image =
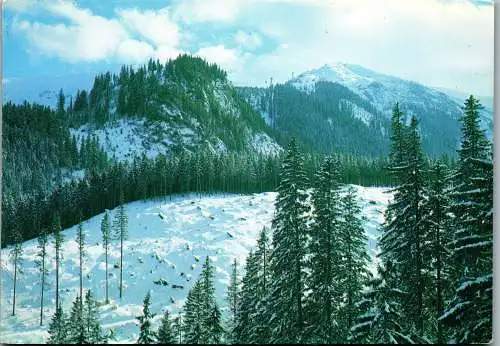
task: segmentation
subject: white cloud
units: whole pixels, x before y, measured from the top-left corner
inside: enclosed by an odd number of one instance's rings
[[[244,2],[240,0],[178,0],[174,6],[174,17],[188,23],[217,22],[230,22],[235,20],[240,11],[242,6],[244,6]]]
[[[236,35],[235,38],[236,42],[245,48],[250,49],[254,49],[260,46],[261,46],[262,42],[260,35],[254,32],[250,33],[249,34],[241,30],[239,30]]]
[[[228,70],[230,70],[234,67],[238,60],[238,52],[234,49],[229,49],[222,45],[216,45],[214,46],[202,47],[194,54],[201,57],[210,62],[215,63]]]
[[[157,12],[149,11],[140,12],[136,9],[118,11],[118,18],[107,18],[93,14],[90,10],[80,8],[73,2],[63,0],[43,1],[44,10],[58,17],[66,18],[70,23],[47,24],[34,21],[21,20],[14,18],[13,29],[25,35],[31,47],[42,54],[62,59],[69,62],[114,60],[124,63],[139,63],[144,62],[151,57],[163,60],[174,57],[179,54],[179,27],[170,19],[168,9],[163,9]],[[143,40],[135,39],[138,34]]]
[[[398,0],[383,0],[379,1],[365,0],[337,0],[333,2],[322,1],[282,0],[280,6],[270,2],[262,2],[247,11],[245,25],[279,43],[275,49],[248,61],[245,69],[232,78],[242,81],[245,75],[250,82],[262,85],[270,77],[283,81],[290,78],[292,72],[298,73],[328,63],[340,61],[358,64],[382,72],[421,82],[433,86],[447,87],[480,94],[492,95],[493,77],[493,6],[477,6],[465,0],[450,2],[438,0],[421,0],[417,2],[402,2]],[[282,11],[277,14],[278,7]]]
[[[164,8],[156,12],[149,10],[142,12],[136,9],[128,9],[118,11],[123,23],[133,31],[138,33],[157,46],[166,45],[174,47],[178,45],[180,34],[178,25],[171,20],[168,9]]]

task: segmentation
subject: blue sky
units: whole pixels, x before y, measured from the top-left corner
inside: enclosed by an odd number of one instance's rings
[[[468,93],[491,96],[493,88],[493,46],[494,22],[492,2],[485,0],[471,1],[459,0],[171,0],[4,0],[3,57],[3,79],[31,76],[64,75],[70,73],[87,73],[118,69],[121,64],[141,64],[151,57],[165,60],[181,53],[194,54],[219,64],[229,72],[230,79],[237,85],[252,85],[263,86],[270,77],[277,81],[285,81],[295,74],[330,63],[343,62],[357,64],[374,70],[431,85]]]

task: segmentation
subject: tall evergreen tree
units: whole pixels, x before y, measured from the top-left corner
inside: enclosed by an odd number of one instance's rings
[[[41,276],[41,294],[40,317],[40,326],[43,325],[43,314],[44,292],[46,275],[49,273],[46,267],[47,247],[48,241],[48,237],[46,229],[42,229],[40,234],[38,238],[38,248],[39,250],[37,254],[38,260],[35,262],[38,268]]]
[[[430,180],[427,193],[428,197],[424,202],[422,209],[422,226],[424,229],[424,242],[426,245],[423,251],[423,256],[426,260],[425,267],[432,271],[433,283],[427,290],[428,299],[432,302],[431,311],[433,311],[435,317],[431,319],[436,321],[435,336],[435,341],[440,344],[445,342],[445,336],[442,323],[438,319],[444,312],[444,306],[445,298],[449,296],[450,290],[451,273],[450,252],[448,245],[452,239],[450,225],[451,220],[449,211],[450,201],[448,189],[449,183],[449,173],[444,163],[438,160],[432,168]]]
[[[106,304],[109,304],[108,285],[108,257],[111,240],[110,228],[110,224],[108,212],[106,211],[102,221],[101,224],[101,230],[103,242],[103,246],[105,255],[105,265],[106,289],[105,287],[106,296],[105,300]]]
[[[102,343],[106,341],[106,340],[101,329],[99,318],[99,313],[96,301],[92,295],[90,290],[87,290],[85,297],[85,302],[84,307],[82,312],[83,318],[83,323],[86,329],[85,336],[86,334],[88,343],[93,344]]]
[[[311,239],[309,245],[310,259],[308,265],[311,272],[309,283],[311,293],[308,297],[308,306],[309,324],[308,337],[311,341],[331,343],[343,341],[335,327],[340,321],[334,319],[338,314],[339,303],[344,292],[338,284],[342,278],[340,268],[341,257],[340,252],[344,244],[341,243],[340,224],[341,208],[339,192],[339,162],[328,156],[323,162],[316,176],[316,185],[312,197],[312,202],[314,209],[314,223],[310,230]]]
[[[79,269],[80,295],[81,299],[80,302],[83,303],[83,262],[85,255],[85,234],[83,228],[81,218],[82,220],[81,213],[80,216],[80,221],[78,225],[76,236],[76,241],[78,246],[79,254]]]
[[[203,331],[202,320],[203,316],[202,311],[202,281],[198,279],[188,293],[184,307],[184,320],[182,325],[182,329],[184,338],[184,343],[189,344],[194,344],[203,343],[201,340]]]
[[[14,267],[13,293],[12,316],[16,315],[15,314],[16,297],[17,275],[21,270],[23,258],[22,236],[17,227],[14,231],[14,244],[9,254],[12,263]]]
[[[140,332],[139,337],[137,341],[138,344],[151,344],[156,343],[157,339],[157,335],[152,329],[152,320],[154,317],[156,315],[150,312],[150,298],[151,300],[150,292],[148,292],[144,299],[143,308],[143,314],[136,319],[139,320],[140,326]]]
[[[453,334],[450,342],[463,343],[487,343],[491,341],[492,335],[492,256],[493,234],[493,162],[489,148],[489,144],[480,126],[479,112],[482,107],[478,100],[471,95],[465,102],[462,120],[462,138],[456,172],[453,177],[454,182],[451,196],[453,200],[451,209],[455,217],[453,222],[455,231],[452,243],[453,261],[456,265],[455,276],[455,293],[440,320],[453,326]]]
[[[160,327],[158,331],[158,343],[163,344],[175,344],[176,338],[175,330],[172,326],[172,322],[171,322],[169,313],[167,309],[165,309],[165,312],[163,317],[162,318]]]
[[[229,306],[229,310],[230,316],[228,332],[229,334],[228,339],[233,340],[235,339],[233,333],[235,323],[238,310],[239,285],[237,262],[236,258],[233,261],[231,268],[230,283],[228,289],[227,295],[227,299]]]
[[[386,266],[378,265],[377,276],[368,282],[368,288],[357,301],[358,315],[355,323],[350,330],[351,334],[347,340],[359,343],[392,344],[401,343],[413,343],[403,333],[401,306],[399,302],[405,294],[400,290],[391,286],[391,282],[396,282],[393,278],[392,265],[390,262],[386,262]]]
[[[120,299],[122,298],[123,282],[123,246],[124,242],[127,238],[127,231],[128,219],[124,204],[123,191],[120,197],[120,204],[116,212],[114,220],[114,226],[115,238],[120,241],[120,280],[119,293]]]
[[[355,317],[358,313],[358,309],[355,304],[361,295],[364,285],[371,276],[367,268],[368,263],[370,259],[366,250],[367,238],[364,231],[363,224],[360,218],[361,211],[356,201],[355,189],[350,188],[342,199],[342,207],[343,221],[340,226],[342,274],[338,281],[346,298],[341,310],[342,321],[337,324],[341,326],[340,333],[342,340],[346,340],[348,335],[349,328],[353,325]]]
[[[63,344],[67,342],[67,332],[66,317],[61,306],[57,306],[55,312],[49,325],[48,334],[49,332],[49,338],[47,342],[49,344]]]
[[[307,194],[305,190],[307,185],[307,180],[303,167],[303,158],[294,139],[292,139],[287,148],[282,167],[277,199],[275,204],[276,212],[273,222],[273,252],[271,260],[272,276],[271,290],[269,300],[269,309],[271,316],[269,323],[273,327],[271,342],[285,343],[289,342],[294,343],[301,341],[304,328],[303,298],[305,281],[304,264],[305,249],[307,212],[309,208],[306,203]]]
[[[62,249],[62,244],[64,239],[62,234],[62,230],[59,213],[54,214],[53,224],[53,228],[54,244],[55,251],[56,273],[56,309],[59,305],[59,276],[60,266],[63,258]]]
[[[422,255],[422,240],[423,232],[421,223],[422,215],[421,207],[424,199],[425,188],[423,170],[424,160],[418,130],[418,123],[414,115],[409,128],[405,130],[406,134],[403,139],[402,153],[391,152],[391,167],[398,184],[393,190],[395,199],[388,206],[386,213],[386,219],[380,241],[381,255],[384,262],[390,261],[395,264],[394,269],[398,274],[393,278],[397,281],[390,284],[394,287],[399,287],[408,294],[404,296],[406,300],[402,302],[405,318],[405,333],[422,336],[424,327],[424,316],[423,297],[424,287]],[[393,142],[394,150],[401,150]],[[392,129],[395,133],[398,127]]]
[[[178,344],[182,344],[183,342],[183,329],[182,316],[180,312],[173,320],[173,325],[174,337]]]
[[[88,344],[88,337],[87,330],[85,324],[83,312],[83,303],[81,295],[77,295],[73,303],[71,312],[68,324],[67,335],[67,342],[77,344]]]

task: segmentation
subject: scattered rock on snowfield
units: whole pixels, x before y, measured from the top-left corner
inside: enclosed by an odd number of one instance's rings
[[[112,266],[116,269],[119,269],[120,267],[120,265],[118,264],[114,264],[114,266]]]
[[[168,282],[162,278],[158,279],[160,280],[154,280],[153,283],[157,285],[168,286]],[[172,287],[174,286],[173,284]]]
[[[199,256],[194,256],[195,261],[197,262],[201,261],[200,260]]]
[[[231,233],[227,232],[226,233],[230,238],[234,238],[234,237]]]
[[[158,216],[163,220],[165,217],[160,213],[158,213]]]
[[[243,217],[241,217],[240,216],[239,221],[247,221],[247,219]]]
[[[170,301],[173,305],[175,303],[175,299],[172,297],[170,297]]]
[[[377,203],[373,200],[371,200],[370,199],[369,204],[375,205]]]
[[[192,271],[193,269],[194,271],[195,266],[193,263],[190,267]]]
[[[182,285],[172,284],[172,288],[176,289],[177,288],[182,289],[185,287]]]

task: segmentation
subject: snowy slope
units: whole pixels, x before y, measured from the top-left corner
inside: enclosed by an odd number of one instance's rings
[[[158,314],[154,321],[158,322],[165,307],[175,314],[181,307],[189,289],[200,273],[203,259],[209,254],[216,268],[216,292],[219,303],[225,308],[224,298],[229,280],[230,265],[233,258],[237,258],[241,268],[250,249],[255,246],[258,234],[264,225],[269,226],[273,216],[275,193],[263,193],[253,195],[177,196],[172,199],[130,203],[126,207],[129,219],[129,239],[125,242],[124,275],[124,299],[120,302],[118,296],[119,270],[113,268],[113,264],[119,263],[119,248],[114,244],[110,256],[109,281],[110,305],[100,307],[102,324],[105,329],[114,328],[117,338],[116,342],[135,343],[139,331],[135,317],[140,314],[144,296],[151,289],[153,312]],[[7,249],[1,250],[2,280],[1,313],[1,341],[8,343],[42,343],[46,340],[49,321],[54,311],[55,268],[53,263],[54,249],[50,245],[49,284],[46,291],[44,327],[39,327],[39,276],[34,264],[36,250],[36,239],[24,244],[24,273],[19,277],[16,316],[11,317],[13,266],[8,262]],[[103,213],[84,222],[88,255],[84,267],[84,287],[92,289],[98,300],[104,301],[104,256],[101,244],[100,224]],[[383,188],[369,188],[354,186],[357,190],[366,230],[369,240],[367,245],[373,257],[376,251],[377,226],[383,221],[383,213],[390,197]],[[67,312],[78,290],[77,246],[75,240],[76,226],[63,231],[65,237],[61,297],[63,306]],[[168,282],[168,286],[155,285],[153,281],[163,279]],[[172,288],[172,284],[181,285],[184,288]]]

